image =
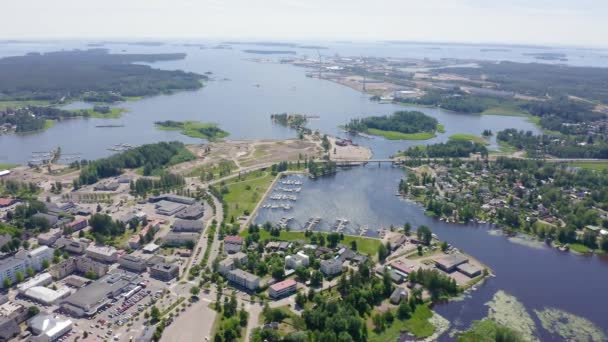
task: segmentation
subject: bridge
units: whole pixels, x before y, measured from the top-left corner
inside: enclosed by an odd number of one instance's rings
[[[495,162],[500,157],[522,160],[535,160],[550,163],[603,163],[608,162],[608,159],[582,158],[547,158],[543,159],[539,158],[529,158],[508,156],[492,155],[486,159],[479,157],[457,158],[412,158],[408,157],[390,158],[385,158],[362,160],[353,159],[351,160],[344,159],[336,160],[331,160],[339,166],[356,166],[376,163],[381,164],[389,163],[395,165],[400,165],[409,160],[417,160],[435,162],[439,162],[448,159],[457,159],[463,161],[482,161]],[[316,162],[328,162],[328,160],[316,160]]]

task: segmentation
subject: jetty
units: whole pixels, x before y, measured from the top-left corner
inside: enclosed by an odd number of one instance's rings
[[[305,231],[310,232],[321,222],[321,218],[319,217],[313,217],[308,220],[305,225]]]
[[[346,227],[346,226],[349,221],[350,220],[344,219],[337,219],[334,225],[334,231],[338,233],[342,233]]]
[[[284,217],[280,219],[277,225],[278,227],[282,229],[286,229],[289,222],[289,221],[293,220],[293,217]]]

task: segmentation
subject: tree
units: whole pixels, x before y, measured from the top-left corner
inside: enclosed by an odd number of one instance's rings
[[[358,247],[357,245],[357,241],[356,240],[352,240],[354,241],[351,241],[351,248],[353,251],[357,251]]]
[[[32,306],[28,307],[28,317],[33,317],[39,314],[40,313],[40,309],[36,306]]]
[[[306,282],[309,278],[310,276],[310,272],[305,267],[299,266],[301,267],[297,267],[295,271],[296,275],[301,282]]]
[[[300,292],[299,291],[296,295],[295,300],[296,305],[299,307],[304,307],[307,301],[307,296],[304,294]]]
[[[444,240],[441,244],[441,249],[444,253],[448,250],[449,246],[447,242],[445,241]]]
[[[191,286],[190,292],[193,298],[194,297],[198,297],[198,296],[200,292],[200,288],[197,286],[193,286],[192,288]]]
[[[373,323],[374,323],[374,327],[377,332],[380,332],[384,330],[385,324],[385,320],[383,315],[379,313],[375,313],[372,317]]]
[[[45,259],[46,260],[43,260],[41,265],[42,269],[46,269],[50,266],[49,261]]]
[[[404,225],[404,233],[406,236],[410,236],[411,232],[411,224],[408,222],[407,221]]]
[[[24,280],[24,276],[22,272],[18,271],[15,273],[16,283],[20,283]]]
[[[397,312],[398,316],[399,319],[404,320],[409,318],[411,313],[411,309],[409,305],[404,301],[402,301],[398,308]]]
[[[3,284],[3,288],[7,289],[8,288],[11,286],[11,281],[8,277],[4,279]]]
[[[389,252],[384,244],[381,244],[378,248],[378,258],[381,263],[384,263],[386,259],[389,254]]]
[[[30,267],[29,266],[26,270],[26,275],[27,273],[28,277],[33,277],[35,273],[35,271]]]
[[[161,314],[159,309],[155,306],[152,306],[150,310],[150,312],[151,322],[154,323],[158,322],[160,319]]]
[[[432,233],[429,227],[428,227],[424,225],[418,227],[417,232],[416,232],[418,240],[422,241],[425,245],[429,245],[432,239]]]
[[[322,284],[323,280],[323,276],[321,272],[317,270],[315,270],[311,275],[311,286],[316,287],[320,286]]]

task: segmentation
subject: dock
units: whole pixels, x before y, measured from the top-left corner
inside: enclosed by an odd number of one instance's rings
[[[280,219],[277,225],[280,229],[286,229],[288,224],[292,219],[293,221],[293,217],[284,217]]]
[[[350,220],[344,219],[337,219],[334,225],[334,231],[338,233],[342,233],[346,227],[346,226],[349,221]]]
[[[319,217],[313,217],[315,218],[311,218],[306,222],[305,227],[305,231],[310,232],[312,232],[315,227],[321,222],[321,218]]]

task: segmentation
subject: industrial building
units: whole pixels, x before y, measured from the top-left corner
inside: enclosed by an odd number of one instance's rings
[[[41,273],[31,278],[25,282],[18,285],[17,288],[19,292],[19,293],[23,294],[24,293],[29,289],[33,287],[40,286],[44,286],[48,285],[52,283],[53,279],[51,274],[47,272],[43,273]]]
[[[286,279],[286,280],[276,283],[269,287],[269,293],[270,297],[275,299],[287,296],[297,291],[297,282],[293,279]]]
[[[458,265],[456,269],[460,272],[471,278],[477,277],[477,276],[481,275],[482,271],[479,267],[476,266],[469,263],[466,263]]]
[[[453,255],[446,256],[439,259],[435,260],[436,266],[440,269],[446,272],[451,272],[455,270],[460,265],[468,262],[468,258],[467,258],[461,254],[451,254]]]
[[[156,213],[160,215],[168,216],[172,216],[185,209],[186,205],[179,203],[162,200],[162,201],[156,203],[155,206]]]
[[[86,317],[94,315],[100,308],[110,302],[112,298],[116,298],[123,292],[128,290],[128,286],[137,280],[137,275],[132,273],[124,272],[115,272],[107,275],[94,282],[89,285],[82,288],[64,300],[61,305],[63,309],[78,317]]]
[[[193,204],[176,214],[176,218],[188,220],[195,220],[199,219],[204,216],[204,206],[200,204]]]
[[[148,202],[155,203],[165,200],[163,201],[165,201],[184,204],[189,205],[191,205],[195,203],[195,199],[189,197],[181,196],[170,194],[166,194],[158,196],[152,197],[151,197]]]

